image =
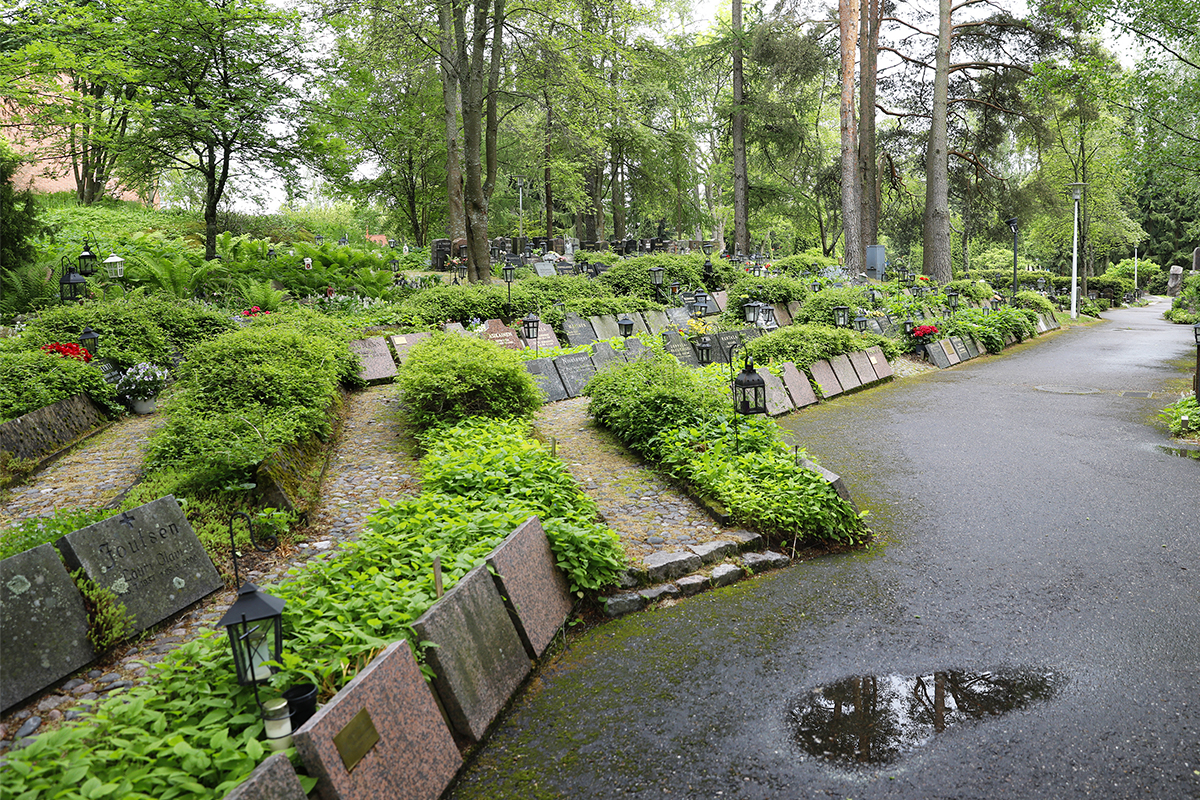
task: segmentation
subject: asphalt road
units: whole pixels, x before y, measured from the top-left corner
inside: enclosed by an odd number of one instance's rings
[[[781,421],[828,467],[842,474],[871,518],[878,542],[865,552],[819,559],[597,628],[554,659],[523,691],[452,790],[451,797],[990,798],[1200,798],[1200,461],[1163,451],[1168,436],[1153,415],[1188,386],[1194,354],[1190,328],[1163,323],[1159,305],[1107,313],[1105,322],[1040,338],[1005,353],[830,402]],[[824,730],[821,725],[855,719],[867,709],[876,713],[871,731]],[[853,693],[876,689],[873,706]]]

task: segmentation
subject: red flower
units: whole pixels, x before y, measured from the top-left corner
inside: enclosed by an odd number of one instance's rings
[[[86,363],[92,361],[92,355],[87,349],[75,343],[65,343],[54,342],[42,346],[40,349],[46,352],[56,354],[61,357],[74,359],[82,361]]]
[[[938,332],[938,328],[933,325],[922,325],[914,328],[912,332],[912,336],[917,339],[923,339],[929,336],[936,335]]]

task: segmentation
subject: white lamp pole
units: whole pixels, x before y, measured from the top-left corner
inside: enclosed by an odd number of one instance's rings
[[[1138,297],[1138,247],[1135,243],[1135,287],[1134,298],[1135,303]]]
[[[1078,293],[1077,285],[1078,277],[1078,265],[1079,205],[1083,189],[1086,187],[1087,183],[1072,183],[1067,186],[1072,190],[1074,201],[1073,248],[1071,299],[1071,319],[1077,319],[1078,313],[1077,309]]]

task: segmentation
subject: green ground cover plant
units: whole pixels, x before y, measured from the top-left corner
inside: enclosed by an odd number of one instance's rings
[[[87,395],[102,409],[114,416],[123,412],[113,387],[107,384],[99,370],[82,361],[63,357],[37,349],[0,352],[0,422],[7,421],[81,393]]]
[[[1003,306],[986,313],[979,309],[961,309],[949,318],[938,320],[939,338],[957,337],[973,337],[983,344],[990,354],[1000,353],[1004,349],[1006,336],[1011,335],[1019,341],[1036,336],[1036,311]]]
[[[545,447],[529,438],[527,424],[473,420],[460,427],[428,435],[422,469],[430,488],[415,499],[381,505],[358,540],[347,545],[337,558],[310,564],[291,582],[264,590],[287,601],[283,660],[267,695],[294,683],[315,683],[323,700],[338,690],[389,643],[406,637],[417,653],[422,652],[410,624],[436,601],[432,557],[440,557],[444,587],[451,588],[529,515],[540,512],[553,550],[576,590],[611,584],[625,561],[615,534],[595,522],[595,509]],[[88,719],[42,734],[29,746],[8,756],[4,793],[15,800],[55,797],[218,800],[239,784],[267,754],[252,690],[237,684],[227,637],[221,631],[184,644],[152,668],[152,680],[100,703]],[[316,780],[301,776],[310,790]]]
[[[1167,422],[1172,434],[1176,436],[1189,435],[1194,436],[1200,433],[1200,405],[1195,394],[1189,393],[1177,401],[1165,407],[1158,415]],[[1185,431],[1183,421],[1184,416],[1188,418],[1188,427]]]
[[[46,543],[51,543],[65,535],[112,516],[115,512],[111,509],[82,510],[78,509],[60,509],[45,517],[25,519],[0,531],[0,560],[4,559]]]
[[[800,369],[806,369],[817,361],[838,355],[863,350],[876,345],[883,347],[888,358],[893,359],[899,354],[900,344],[895,340],[869,333],[859,333],[850,329],[812,324],[800,324],[780,328],[770,333],[752,340],[745,346],[745,353],[761,364],[772,362],[792,362]]]
[[[614,366],[595,375],[584,391],[590,398],[589,413],[629,447],[699,493],[722,504],[738,524],[757,530],[774,541],[796,540],[855,544],[868,534],[861,518],[817,473],[801,468],[774,422],[763,418],[739,418],[735,436],[722,364],[696,371],[681,365],[672,356],[656,351],[654,357]]]

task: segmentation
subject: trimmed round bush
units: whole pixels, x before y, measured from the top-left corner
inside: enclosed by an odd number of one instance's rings
[[[467,336],[448,334],[436,334],[413,348],[397,375],[396,382],[403,394],[410,421],[419,431],[442,425],[455,424],[471,416],[499,418],[528,417],[542,404],[541,393],[517,352],[503,348],[491,342]]]

